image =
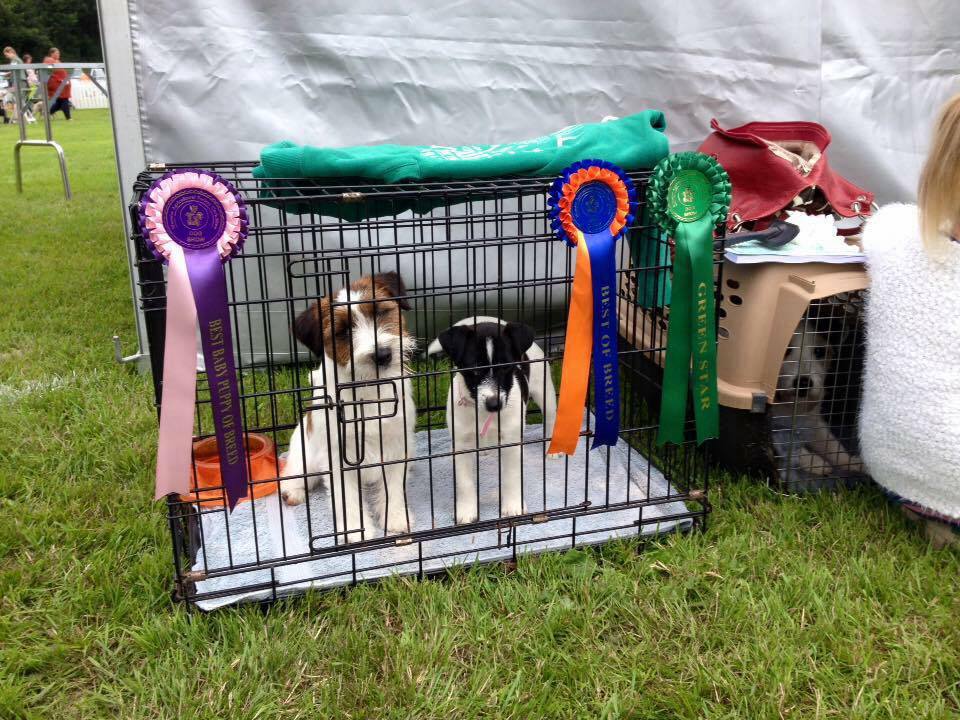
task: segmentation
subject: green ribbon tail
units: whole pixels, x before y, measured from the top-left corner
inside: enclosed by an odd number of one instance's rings
[[[658,446],[668,442],[679,444],[683,442],[687,402],[687,389],[689,385],[689,369],[691,350],[691,320],[690,303],[692,283],[689,248],[685,238],[682,242],[679,227],[675,239],[676,247],[673,272],[673,282],[670,309],[661,405],[660,424],[657,441]]]
[[[684,442],[688,387],[692,389],[697,442],[718,436],[719,420],[717,392],[715,302],[713,278],[713,217],[706,216],[691,223],[678,223],[674,236],[676,247],[660,420],[657,444]]]
[[[697,444],[719,436],[719,414],[717,370],[716,301],[714,285],[713,244],[714,219],[707,216],[689,225],[682,231],[688,238],[693,285],[692,310],[691,322],[693,327],[692,344],[693,355],[691,376]]]

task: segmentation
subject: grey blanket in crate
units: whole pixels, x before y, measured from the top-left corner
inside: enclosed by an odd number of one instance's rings
[[[524,501],[528,512],[570,507],[589,500],[591,507],[668,496],[677,492],[643,455],[622,440],[610,451],[609,476],[605,448],[587,452],[587,438],[582,438],[575,454],[569,458],[545,457],[541,425],[531,425],[525,433],[523,479]],[[288,507],[274,494],[238,505],[228,517],[223,511],[202,514],[202,541],[193,570],[204,571],[310,554],[310,537],[333,534],[329,492],[323,484],[310,493],[310,528],[306,506]],[[639,508],[615,510],[515,527],[518,554],[600,543],[609,539],[689,529],[691,519],[656,521],[688,512],[684,502],[675,501]],[[353,559],[348,555],[320,558],[205,579],[196,583],[197,594],[216,593],[223,595],[197,600],[199,608],[209,610],[233,603],[272,598],[271,582],[276,582],[278,595],[296,594],[310,588],[331,588],[353,581]],[[436,528],[453,526],[453,475],[451,456],[413,463],[408,476],[408,500],[415,517],[414,530],[430,529],[432,516]],[[508,531],[495,529],[423,541],[422,572],[429,573],[458,564],[509,559],[514,553]],[[414,574],[421,570],[417,543],[356,552],[356,580],[370,580],[394,574]],[[493,450],[480,455],[480,520],[497,517],[497,452]],[[416,433],[418,456],[443,454],[450,451],[449,435],[445,429]],[[330,537],[317,541],[317,547],[333,545]],[[546,479],[546,500],[544,504],[544,475]]]

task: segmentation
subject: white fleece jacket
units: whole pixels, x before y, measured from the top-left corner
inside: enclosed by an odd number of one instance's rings
[[[954,518],[960,518],[960,244],[949,243],[940,259],[926,254],[920,238],[917,208],[913,205],[894,204],[883,207],[868,223],[862,238],[871,282],[866,304],[867,347],[860,424],[861,454],[873,478],[881,485],[907,499]]]

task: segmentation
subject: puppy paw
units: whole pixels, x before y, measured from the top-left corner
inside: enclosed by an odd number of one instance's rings
[[[336,536],[337,545],[354,543],[383,536],[383,532],[379,530],[365,507],[362,516],[358,513],[349,512],[345,523],[338,523],[338,532]]]
[[[825,477],[833,473],[833,466],[825,459],[818,456],[814,456],[801,468],[813,476]]]
[[[391,511],[388,515],[385,526],[387,534],[396,534],[407,533],[415,524],[415,518],[412,510],[405,509],[401,507],[397,512]],[[407,519],[409,516],[409,526]]]
[[[280,485],[280,494],[283,502],[289,506],[296,506],[302,504],[306,499],[306,494],[304,484],[302,480],[282,481]]]
[[[862,460],[856,455],[850,457],[849,464],[845,467],[849,473],[855,475],[862,475],[866,474],[866,470]]]
[[[518,499],[507,501],[506,499],[502,504],[501,515],[504,517],[510,517],[525,514],[526,510],[522,501]]]
[[[363,531],[357,530],[356,531],[344,533],[338,533],[336,536],[336,544],[339,545],[349,544],[363,541],[367,537],[371,536],[372,532],[368,530]]]
[[[473,523],[478,520],[478,510],[476,505],[472,503],[458,503],[456,510],[456,524],[461,525]]]

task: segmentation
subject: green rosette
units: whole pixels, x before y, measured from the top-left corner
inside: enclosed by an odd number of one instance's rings
[[[701,153],[687,152],[669,156],[658,163],[648,184],[647,206],[654,222],[676,242],[658,444],[683,442],[686,417],[688,390],[692,391],[697,443],[718,436],[719,426],[716,363],[716,317],[713,265],[713,236],[715,227],[726,219],[731,197],[731,185],[727,173],[714,158]]]

